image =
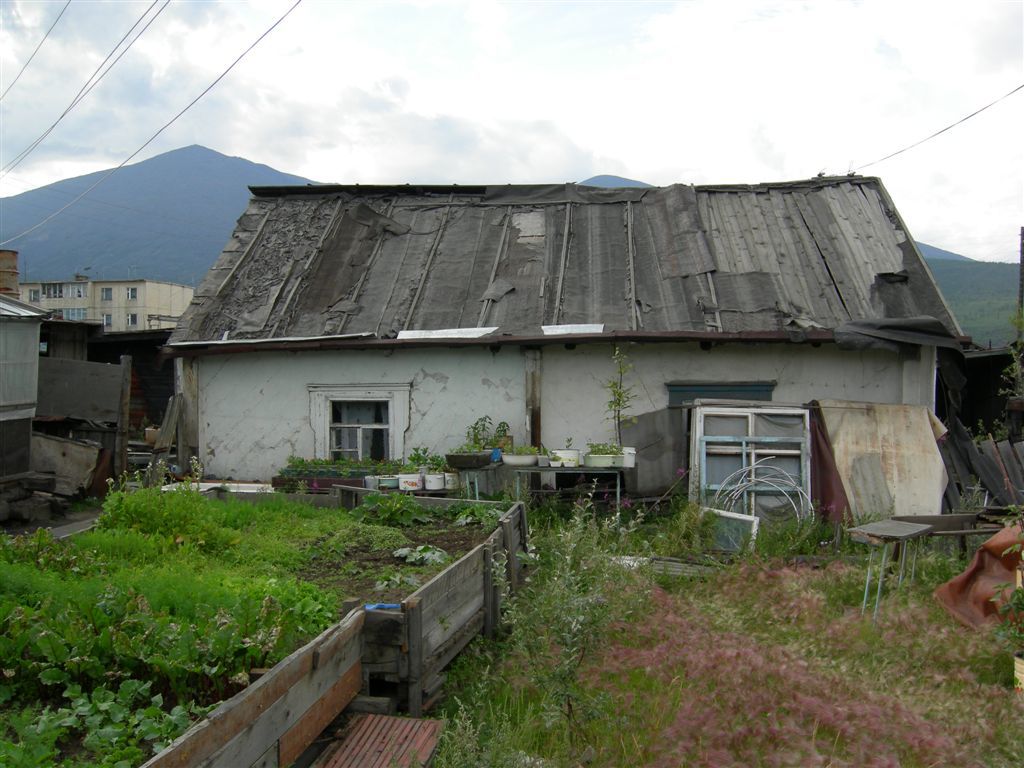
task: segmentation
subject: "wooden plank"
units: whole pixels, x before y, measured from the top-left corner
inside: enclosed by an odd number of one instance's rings
[[[128,434],[129,430],[132,376],[132,359],[130,355],[121,355],[120,359],[121,375],[121,386],[114,454],[113,461],[113,474],[115,478],[120,476],[128,470]]]
[[[436,674],[446,667],[465,646],[483,629],[483,616],[482,611],[478,611],[461,629],[459,633],[455,635],[443,646],[439,648],[430,656],[425,659],[423,667],[425,676]]]
[[[118,423],[120,413],[123,371],[119,365],[57,358],[39,357],[37,416],[69,417],[91,421]]]
[[[310,662],[307,674],[294,681],[285,693],[270,705],[205,763],[201,764],[205,768],[240,768],[250,766],[266,751],[267,746],[276,742],[289,731],[299,718],[324,697],[330,694],[339,678],[347,675],[352,667],[360,666],[360,633],[362,626],[362,612],[355,612],[342,624],[347,624],[342,631],[349,635],[350,642],[337,648],[338,652],[329,659],[322,659],[318,668],[312,669],[313,648],[308,655]],[[354,697],[361,684],[361,670],[350,679],[352,685],[349,698]],[[295,749],[299,734],[294,741],[288,740],[289,750]]]
[[[466,599],[451,603],[451,612],[440,615],[434,622],[423,627],[423,643],[424,655],[428,655],[433,653],[453,636],[459,633],[464,625],[478,612],[483,611],[484,603],[482,584],[477,584],[472,592],[466,591]]]
[[[423,617],[420,598],[413,597],[406,601],[402,605],[406,618],[408,645],[409,670],[408,675],[408,709],[411,716],[418,717],[422,714],[422,679],[424,650],[422,621]]]
[[[518,586],[518,560],[515,554],[515,542],[516,540],[513,527],[510,521],[506,520],[501,520],[501,527],[503,532],[506,557],[506,574],[510,588],[514,593]]]
[[[392,697],[382,696],[356,695],[344,710],[351,713],[378,714],[393,715],[396,710],[396,699]]]
[[[464,581],[475,578],[482,580],[480,573],[482,569],[482,545],[479,545],[424,585],[410,596],[419,599],[425,618],[429,620],[435,616],[434,606],[438,603],[447,600],[446,595]]]
[[[362,673],[358,658],[355,663],[304,713],[292,727],[281,736],[279,742],[278,763],[282,766],[290,765],[308,748],[332,720],[336,718],[356,696],[362,685]]]
[[[362,611],[350,615],[340,623],[331,627],[280,662],[268,673],[247,688],[218,707],[204,719],[190,728],[167,748],[144,764],[144,768],[162,768],[196,766],[209,759],[285,697],[292,687],[311,672],[314,652],[321,643],[340,631],[355,631],[357,639],[362,626]],[[275,741],[276,737],[268,740],[245,765],[251,765]]]
[[[1019,491],[1024,489],[1024,475],[1016,453],[1008,440],[1003,440],[996,444],[1005,469],[1013,487]]]
[[[497,625],[497,618],[495,608],[494,581],[492,572],[493,562],[492,557],[493,551],[490,543],[485,543],[483,554],[483,588],[484,610],[484,635],[490,639],[494,636]]]

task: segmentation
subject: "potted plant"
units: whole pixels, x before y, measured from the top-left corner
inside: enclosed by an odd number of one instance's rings
[[[492,455],[489,444],[494,438],[492,430],[492,419],[488,416],[483,416],[478,419],[468,426],[466,432],[466,441],[460,446],[447,454],[445,458],[449,466],[458,469],[472,469],[482,467],[491,463]]]
[[[626,376],[633,367],[625,353],[615,344],[612,357],[615,369],[614,375],[604,382],[604,388],[608,394],[608,399],[606,403],[607,419],[612,422],[615,436],[615,445],[621,449],[617,452],[625,458],[617,465],[631,467],[635,465],[636,448],[622,448],[622,424],[624,420],[635,422],[635,418],[624,419],[624,413],[632,404],[636,398],[633,388],[625,383]]]
[[[539,449],[533,446],[519,446],[503,453],[503,462],[509,466],[518,467],[535,466],[538,461]]]
[[[621,447],[615,443],[588,443],[588,451],[584,458],[584,465],[588,467],[603,468],[622,466],[622,461],[623,455]]]
[[[549,462],[551,467],[578,467],[580,459],[580,451],[572,447],[573,441],[571,437],[566,440],[565,448],[558,449],[552,449]]]

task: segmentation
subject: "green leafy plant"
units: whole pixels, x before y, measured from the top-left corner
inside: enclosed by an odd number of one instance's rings
[[[505,452],[512,455],[540,455],[541,451],[536,447],[531,445],[515,446]]]
[[[612,421],[617,445],[622,446],[622,437],[621,426],[623,422],[625,412],[632,404],[636,398],[633,388],[625,384],[625,378],[633,367],[627,356],[617,344],[613,348],[612,360],[615,368],[613,376],[606,380],[603,385],[608,395],[606,406],[608,420]]]
[[[444,564],[450,560],[450,556],[442,549],[429,545],[422,545],[415,547],[405,547],[397,549],[392,552],[394,556],[401,559],[410,564],[417,565],[431,565]]]
[[[411,496],[398,493],[385,494],[379,493],[372,493],[367,495],[361,504],[349,512],[356,520],[388,526],[405,527],[430,522],[431,517],[423,507]]]
[[[596,455],[621,455],[622,451],[620,444],[614,443],[588,443],[588,453]]]
[[[489,505],[470,502],[461,502],[447,507],[446,513],[453,518],[455,526],[479,525],[492,528],[497,526],[501,513],[499,509]]]

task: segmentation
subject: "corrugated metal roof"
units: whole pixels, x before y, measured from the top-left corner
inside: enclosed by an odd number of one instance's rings
[[[48,312],[30,304],[25,303],[8,295],[0,294],[0,317],[17,318],[40,319],[48,314]]]
[[[497,326],[499,335],[539,336],[542,324],[603,324],[606,331],[716,331],[738,333],[814,328],[833,329],[847,321],[931,315],[957,336],[961,332],[878,178],[834,177],[763,185],[602,189],[568,185],[485,187],[378,187],[342,186],[253,188],[253,197],[220,258],[206,276],[170,343],[222,340],[305,338],[363,333],[391,339],[400,331]]]

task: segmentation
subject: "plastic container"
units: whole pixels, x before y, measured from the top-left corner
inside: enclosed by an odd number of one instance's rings
[[[423,489],[423,477],[419,473],[411,474],[400,473],[398,476],[398,489],[404,491],[414,491]]]

